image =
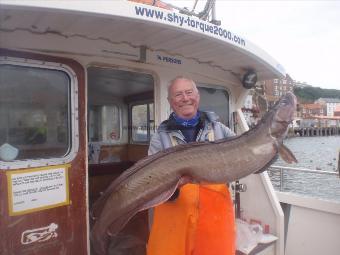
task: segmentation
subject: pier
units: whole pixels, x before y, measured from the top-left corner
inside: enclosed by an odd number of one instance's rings
[[[299,136],[303,137],[314,136],[329,136],[340,135],[340,116],[309,116],[295,121],[296,125],[292,125],[294,126],[289,128],[289,136]]]
[[[303,137],[308,136],[329,136],[340,135],[340,127],[307,127],[299,128],[301,127],[296,127],[290,129],[289,133],[294,136],[299,136]]]

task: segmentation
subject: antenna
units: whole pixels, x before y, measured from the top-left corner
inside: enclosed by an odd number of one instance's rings
[[[195,0],[192,10],[190,12],[189,8],[185,7],[183,8],[170,4],[167,3],[168,6],[179,11],[181,13],[189,16],[193,16],[198,17],[198,18],[216,25],[221,25],[221,21],[216,19],[216,10],[215,8],[216,0],[206,0],[206,3],[204,9],[200,12],[196,13],[195,11],[198,1],[199,0]],[[209,20],[209,17],[211,17],[211,20]]]

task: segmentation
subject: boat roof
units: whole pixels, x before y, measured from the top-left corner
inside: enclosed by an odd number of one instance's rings
[[[199,63],[203,63],[239,75],[251,69],[256,71],[260,81],[285,76],[285,71],[280,64],[264,51],[246,39],[234,33],[230,30],[193,17],[173,11],[127,1],[66,1],[44,1],[28,0],[24,1],[2,0],[0,6],[0,20],[1,24],[0,31],[17,30],[59,35],[66,37],[76,36],[94,40],[100,39],[115,44],[123,43],[136,48],[143,46],[155,52],[163,52],[172,56],[184,57]]]

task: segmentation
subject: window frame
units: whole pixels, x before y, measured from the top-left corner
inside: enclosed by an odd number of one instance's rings
[[[224,124],[229,128],[234,131],[236,131],[233,129],[235,129],[233,121],[231,108],[232,104],[232,94],[229,88],[219,85],[212,84],[206,83],[196,82],[197,88],[210,88],[220,90],[222,90],[226,92],[228,96],[228,123],[222,123]]]
[[[129,103],[128,110],[128,126],[130,127],[128,131],[129,143],[130,144],[149,144],[151,139],[152,133],[151,135],[150,116],[150,109],[149,105],[152,104],[154,105],[154,123],[155,121],[155,104],[154,100],[149,99],[145,99],[145,100],[134,101],[134,102]],[[147,141],[137,141],[133,140],[133,136],[132,132],[134,127],[133,128],[132,117],[132,109],[134,106],[138,106],[139,105],[147,105]]]
[[[75,158],[79,150],[79,125],[78,121],[79,117],[78,102],[78,79],[75,71],[69,66],[63,63],[59,62],[54,62],[42,60],[37,60],[29,58],[12,57],[4,56],[0,56],[0,65],[7,65],[36,68],[54,70],[64,72],[68,77],[70,82],[68,103],[69,109],[69,140],[70,144],[69,148],[67,152],[64,156],[60,157],[43,158],[33,159],[22,159],[10,161],[4,161],[0,160],[0,169],[5,169],[9,170],[11,169],[26,168],[48,166],[64,164],[69,163]]]
[[[117,107],[118,111],[119,119],[119,139],[110,141],[90,141],[90,139],[89,135],[88,135],[87,139],[89,144],[97,144],[105,146],[108,145],[116,145],[122,143],[123,137],[123,125],[122,110],[123,112],[121,105],[116,103],[110,103],[112,104],[108,104],[98,105],[100,104],[90,105],[93,106],[113,106]],[[88,107],[88,114],[87,118],[88,124],[88,130],[90,127],[90,108],[92,107]],[[89,129],[88,132],[89,133]]]

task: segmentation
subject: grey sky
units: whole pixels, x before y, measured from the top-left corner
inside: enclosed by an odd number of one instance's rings
[[[313,1],[303,0],[295,1],[291,0],[281,1],[272,0],[262,1],[257,0],[247,1],[240,0],[236,1],[226,0],[217,0],[217,18],[222,21],[222,26],[235,33],[245,37],[264,50],[277,60],[285,69],[290,76],[297,81],[306,82],[311,85],[326,88],[340,89],[340,1]],[[166,1],[176,5],[192,8],[194,0],[179,1],[179,0]],[[201,5],[196,10],[202,10]],[[199,1],[204,4],[206,1]]]

